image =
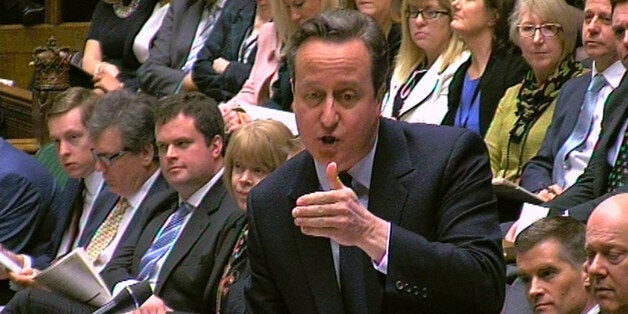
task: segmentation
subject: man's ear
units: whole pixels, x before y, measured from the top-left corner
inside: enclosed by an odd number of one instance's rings
[[[222,155],[223,148],[224,146],[224,142],[223,138],[219,135],[215,135],[211,140],[208,146],[209,146],[211,152],[211,156],[215,159],[220,158]]]
[[[156,159],[155,160],[156,155],[155,154],[156,150],[154,145],[152,144],[148,144],[144,146],[140,152],[142,156],[142,163],[145,167],[153,163]]]

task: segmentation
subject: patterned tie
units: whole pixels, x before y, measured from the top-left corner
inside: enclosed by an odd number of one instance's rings
[[[603,75],[599,74],[593,78],[588,87],[580,113],[580,114],[572,132],[558,152],[554,161],[553,172],[554,181],[562,187],[566,187],[565,174],[570,167],[568,157],[571,152],[581,147],[586,140],[590,132],[593,128],[593,118],[597,102],[598,93],[603,87],[607,85],[607,81]]]
[[[614,165],[609,175],[608,180],[608,192],[612,192],[625,184],[624,180],[628,171],[628,129],[624,134],[622,142]]]
[[[86,251],[92,262],[94,262],[105,248],[109,245],[116,235],[121,222],[127,209],[131,208],[131,206],[125,198],[120,198],[120,199],[114,208],[109,214],[97,230],[88,245]]]
[[[369,260],[365,253],[359,248],[355,246],[347,246],[339,245],[339,261],[340,285],[343,302],[346,313],[368,313],[367,308],[366,293],[365,289],[366,285],[365,281],[366,275],[366,266],[373,267],[367,264]],[[339,173],[339,177],[345,186],[353,189],[352,178],[347,172]]]
[[[151,245],[142,258],[140,262],[138,280],[146,280],[152,277],[155,268],[155,264],[162,258],[165,253],[169,251],[176,241],[181,230],[185,217],[191,212],[190,207],[187,203],[183,202],[180,206],[170,217],[170,219],[166,225],[160,231],[153,241]]]

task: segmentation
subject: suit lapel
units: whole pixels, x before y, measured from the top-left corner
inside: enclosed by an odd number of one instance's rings
[[[408,192],[405,186],[416,183],[405,182],[411,177],[406,176],[414,170],[403,140],[404,135],[399,129],[391,127],[392,121],[385,119],[381,119],[379,135],[373,166],[371,184],[369,195],[369,211],[382,219],[399,224],[402,213],[408,196]]]
[[[330,242],[328,238],[315,237],[304,235],[297,226],[293,226],[293,230],[297,244],[299,256],[302,267],[302,272],[306,275],[311,292],[317,308],[320,312],[326,309],[332,312],[342,311],[343,307],[334,266]],[[306,153],[306,158],[303,158],[299,173],[295,174],[296,180],[293,182],[299,182],[302,184],[295,184],[290,192],[288,196],[294,205],[297,198],[303,195],[320,190],[320,185],[316,173],[312,156]]]
[[[202,13],[205,7],[206,0],[198,0],[181,15],[181,26],[174,34],[179,37],[179,38],[174,41],[173,50],[173,63],[177,68],[181,68],[185,64],[193,42],[195,38],[198,26],[202,17]]]
[[[98,228],[104,221],[109,213],[114,207],[118,200],[119,196],[111,192],[106,184],[104,184],[94,203],[92,210],[85,227],[84,231],[83,231],[79,240],[79,246],[83,247],[87,245]]]
[[[226,193],[222,180],[218,180],[205,196],[202,201],[199,207],[195,209],[173,248],[167,257],[160,271],[159,276],[158,283],[164,283],[174,268],[184,257],[203,234],[204,230],[210,227],[212,213],[218,210]],[[161,288],[161,284],[158,284],[154,292],[158,294]]]
[[[418,107],[422,104],[434,93],[439,77],[438,71],[442,62],[441,57],[432,65],[412,90],[406,101],[404,103],[400,111],[399,116],[403,116],[405,113]],[[395,95],[391,95],[394,97]]]

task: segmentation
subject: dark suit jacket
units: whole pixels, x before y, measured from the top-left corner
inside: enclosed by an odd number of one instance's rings
[[[52,175],[32,157],[14,147],[0,137],[0,244],[15,252],[29,254],[41,252],[45,253],[52,249],[49,238],[55,225],[55,220],[49,221],[43,218],[58,211],[61,204],[61,192]]]
[[[149,51],[149,57],[138,70],[138,74],[142,90],[158,97],[174,94],[177,88],[182,81],[186,73],[181,70],[186,61],[199,24],[206,1],[202,0],[175,0],[170,2],[170,7],[154,40],[153,45]]]
[[[32,157],[14,147],[0,137],[0,244],[15,252],[31,255],[48,254],[53,251],[53,245],[49,238],[55,227],[56,223],[55,219],[46,219],[46,217],[54,217],[61,206],[61,192],[52,175],[39,163]],[[3,305],[13,293],[8,288],[8,281],[0,281],[0,301]]]
[[[572,132],[578,119],[586,91],[592,77],[590,73],[566,81],[558,96],[553,117],[542,144],[536,156],[531,159],[525,167],[521,177],[520,185],[530,191],[536,192],[555,183],[552,177],[553,166],[555,157],[560,149]]]
[[[249,77],[256,53],[256,46],[245,62],[238,62],[238,56],[241,45],[246,38],[247,33],[253,26],[255,16],[256,4],[254,0],[229,0],[225,6],[222,13],[199,55],[192,72],[192,77],[200,92],[204,93],[219,102],[228,100],[238,93],[245,81]],[[216,58],[222,58],[231,61],[223,74],[219,74],[214,71],[212,65]]]
[[[67,183],[64,189],[61,197],[62,201],[58,211],[50,215],[46,219],[57,222],[54,231],[48,236],[52,247],[51,251],[44,254],[36,254],[32,255],[33,259],[33,268],[42,269],[48,267],[57,254],[63,236],[65,232],[70,226],[74,214],[74,210],[73,206],[74,202],[80,202],[81,206],[84,200],[78,200],[81,196],[79,190],[80,180],[70,178]],[[113,208],[119,197],[112,193],[104,186],[98,194],[94,203],[94,211],[103,211],[107,213]]]
[[[198,208],[193,211],[192,215],[162,267],[157,282],[154,294],[162,298],[169,307],[178,311],[207,313],[212,311],[214,304],[206,304],[202,302],[204,290],[207,286],[217,284],[208,281],[214,267],[224,268],[224,264],[220,265],[216,263],[215,254],[220,251],[221,245],[218,241],[221,234],[226,230],[234,228],[226,223],[236,221],[235,217],[244,216],[231,197],[227,194],[222,181],[218,181],[209,191]],[[150,246],[153,240],[168,218],[177,208],[177,194],[165,193],[156,198],[154,204],[160,203],[156,206],[158,212],[139,233],[136,241],[125,241],[124,246],[117,251],[116,255],[101,274],[106,283],[111,287],[123,280],[134,279],[139,272],[140,260]]]
[[[96,205],[98,207],[93,210],[91,215],[88,219],[87,223],[79,241],[79,246],[87,246],[95,233],[114,207],[120,197],[115,196],[107,189],[100,193],[110,193],[107,201],[100,198],[96,200],[104,203]],[[147,208],[146,203],[156,195],[165,191],[173,192],[173,190],[167,182],[161,172],[151,186],[147,194],[129,224],[130,229],[137,229],[132,226],[139,226],[136,224],[140,223],[140,217],[153,209],[154,208]],[[126,229],[124,237],[129,233]]]
[[[484,137],[490,125],[499,102],[508,88],[521,82],[526,72],[529,68],[520,54],[507,51],[495,51],[491,56],[479,83],[480,93],[480,127],[481,135]],[[453,125],[454,123],[456,114],[459,108],[464,78],[468,69],[471,64],[471,58],[461,65],[452,78],[449,88],[448,101],[449,110],[443,120],[442,125]]]
[[[382,119],[374,160],[369,198],[369,211],[391,223],[388,258],[388,275],[384,276],[371,267],[368,276],[378,278],[366,283],[374,288],[368,303],[370,313],[498,313],[504,298],[505,275],[495,201],[491,185],[491,174],[486,149],[481,139],[468,130],[421,124],[410,124]],[[246,294],[250,309],[257,313],[343,313],[343,306],[334,269],[329,239],[306,236],[294,224],[291,212],[298,197],[320,189],[311,154],[304,152],[290,160],[255,187],[249,196],[248,209],[250,226],[248,252],[252,275],[252,283]]]
[[[628,81],[624,78],[621,83],[609,96],[606,102],[608,115],[605,111],[602,126],[601,135],[590,161],[584,172],[577,180],[575,184],[553,200],[543,205],[551,208],[550,215],[556,215],[567,209],[569,210],[569,215],[581,221],[586,222],[594,208],[605,199],[616,194],[628,192],[628,185],[624,185],[611,193],[607,193],[608,185],[608,177],[613,166],[608,163],[608,152],[616,143],[618,136],[622,136],[621,129],[628,116]]]

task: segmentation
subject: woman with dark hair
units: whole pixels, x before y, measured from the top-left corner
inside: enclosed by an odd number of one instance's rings
[[[528,68],[524,60],[508,40],[509,29],[508,18],[513,7],[513,0],[454,0],[452,3],[453,17],[450,25],[455,34],[464,42],[471,53],[470,59],[460,67],[453,77],[449,90],[448,101],[449,110],[442,124],[467,128],[484,137],[493,118],[496,108],[506,89],[520,82],[523,78]]]

